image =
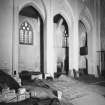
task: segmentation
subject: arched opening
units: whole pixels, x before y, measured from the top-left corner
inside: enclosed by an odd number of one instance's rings
[[[69,45],[68,41],[69,35],[68,25],[66,21],[62,15],[60,14],[56,14],[58,15],[55,15],[53,19],[54,25],[54,42],[56,54],[57,71],[58,75],[60,73],[66,73],[64,74],[68,75],[69,69]]]
[[[28,71],[39,72],[44,73],[44,53],[43,49],[44,51],[43,30],[43,22],[42,18],[40,14],[36,9],[31,6],[27,6],[23,8],[22,9],[19,13],[19,41],[18,58],[18,64],[19,72],[23,71],[24,70]]]
[[[79,71],[81,75],[83,74],[87,75],[88,73],[88,57],[87,59],[88,51],[88,43],[87,30],[84,24],[80,19],[79,21],[79,50],[80,48],[79,53]]]

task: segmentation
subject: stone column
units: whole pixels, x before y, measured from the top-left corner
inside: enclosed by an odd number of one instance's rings
[[[73,34],[74,36],[73,32],[69,34],[69,68],[70,76],[73,76],[73,71],[72,73],[73,67]],[[73,28],[72,29],[73,31]]]
[[[73,70],[75,70],[77,78],[79,75],[78,76],[79,64],[79,41],[78,28],[78,17],[77,15],[74,19],[74,30],[73,43]]]
[[[13,31],[12,35],[13,33],[12,40],[12,75],[14,75],[18,76],[18,43],[19,45],[18,40],[19,40],[18,35],[19,37],[18,32],[18,28],[19,30],[18,23],[18,9],[17,9],[15,4],[15,0],[13,0],[13,30],[11,31]]]
[[[45,61],[44,66],[45,73],[49,73],[52,77],[56,68],[55,54],[54,47],[54,42],[53,27],[53,4],[52,0],[46,0],[47,2],[46,1],[47,7],[46,5],[47,9],[47,17],[45,23],[46,21],[45,26],[46,28],[45,29],[46,33],[45,31],[46,34],[44,36],[44,45],[45,43],[44,52],[44,57]]]

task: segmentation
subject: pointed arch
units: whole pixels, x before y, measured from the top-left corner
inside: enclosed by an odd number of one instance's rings
[[[56,6],[57,3],[56,2],[60,2],[60,0],[58,0],[55,2],[56,4],[55,4],[55,8],[53,13],[53,18],[56,14],[61,14],[64,18],[65,19],[68,25],[69,32],[67,33],[72,36],[73,35],[73,26],[74,26],[74,14],[73,14],[73,10],[69,2],[68,2],[68,0],[64,0],[63,3],[58,5],[58,7]],[[59,9],[58,8],[59,7]],[[64,7],[64,8],[63,7]],[[62,8],[63,8],[63,9]]]
[[[44,44],[43,40],[44,36],[43,32],[44,30],[43,25],[45,17],[44,16],[42,11],[41,13],[41,9],[36,5],[37,4],[33,2],[30,2],[22,4],[19,8],[18,17],[18,22],[20,22],[20,24],[18,23],[19,28],[23,25],[22,29],[23,28],[25,28],[24,31],[25,35],[21,34],[22,37],[22,35],[24,36],[23,40],[27,39],[27,35],[29,38],[30,34],[28,36],[27,33],[30,33],[30,32],[27,31],[30,30],[26,28],[28,28],[27,26],[25,27],[25,21],[28,24],[31,30],[31,35],[32,36],[29,44],[31,45],[29,46],[23,46],[19,44],[26,44],[27,44],[27,42],[23,43],[23,41],[20,42],[22,43],[19,43],[18,52],[18,72],[20,72],[24,69],[29,70],[35,70],[41,72],[43,75],[44,71]],[[24,53],[26,50],[27,54]],[[29,43],[29,40],[28,41]]]
[[[19,14],[21,10],[22,10],[26,7],[32,6],[30,7],[33,7],[36,11],[37,9],[37,13],[38,11],[40,15],[41,16],[43,21],[45,20],[45,16],[46,12],[44,7],[45,7],[44,3],[42,1],[41,4],[42,2],[42,7],[44,11],[44,13],[38,4],[34,2],[24,2],[23,4],[19,5],[18,14]]]
[[[94,24],[94,23],[92,15],[88,7],[84,6],[80,13],[78,22],[81,21],[84,25],[86,29],[87,42],[87,46],[83,47],[83,50],[88,52],[87,55],[82,55],[82,57],[86,58],[84,57],[88,58],[83,61],[85,61],[85,65],[86,69],[85,72],[86,70],[88,74],[91,74],[91,67],[94,66],[90,64],[93,62],[91,62],[94,58],[93,57],[93,53],[94,53],[93,49],[94,43],[93,45],[94,37],[94,32],[93,34],[94,30],[94,26],[93,28]]]
[[[86,28],[88,32],[92,31],[93,27],[93,21],[92,16],[88,8],[86,7],[84,7],[80,13],[79,17],[79,21],[80,20],[84,23]]]

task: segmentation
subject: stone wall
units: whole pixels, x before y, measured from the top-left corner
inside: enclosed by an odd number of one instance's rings
[[[12,1],[10,0],[6,1],[8,0],[0,0],[0,15],[1,13],[0,18],[0,69],[2,69],[7,72],[11,74],[12,70],[12,38],[13,32],[12,34],[13,26],[13,10]]]
[[[88,60],[89,64],[88,65],[89,73],[92,74],[97,74],[97,70],[96,72],[97,66],[97,52],[100,48],[100,14],[99,16],[100,11],[100,7],[99,0],[62,0],[64,1],[58,0],[10,0],[0,0],[0,28],[0,68],[11,70],[12,73],[12,69],[17,71],[18,73],[19,53],[20,49],[19,51],[18,37],[19,13],[24,6],[26,6],[30,5],[34,8],[38,10],[39,14],[40,13],[44,23],[44,68],[45,72],[54,74],[52,73],[57,70],[56,69],[56,56],[54,48],[54,29],[53,18],[56,14],[60,13],[65,19],[68,25],[69,31],[69,58],[69,69],[71,70],[75,69],[78,70],[79,66],[79,33],[78,22],[81,18],[82,19],[87,28],[88,32],[88,49],[89,47]],[[104,25],[102,25],[102,32],[101,39],[104,39]],[[102,49],[104,49],[104,42],[102,45]],[[61,52],[61,49],[57,49],[58,51],[56,52]],[[104,24],[104,20],[103,18],[102,24]],[[61,56],[63,54],[59,53],[61,54],[57,53]]]
[[[101,50],[105,50],[105,12],[104,14],[105,10],[105,1],[103,0],[101,0]]]
[[[24,21],[28,21],[30,24],[32,28],[33,34],[33,44],[31,45],[19,44],[19,72],[23,70],[34,71],[40,71],[40,20],[33,18],[26,17],[20,16],[19,17],[19,27]]]

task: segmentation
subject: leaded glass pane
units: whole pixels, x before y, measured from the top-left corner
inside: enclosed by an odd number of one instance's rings
[[[33,33],[31,25],[26,21],[22,23],[19,30],[19,43],[22,44],[27,44],[32,45],[33,43]]]

